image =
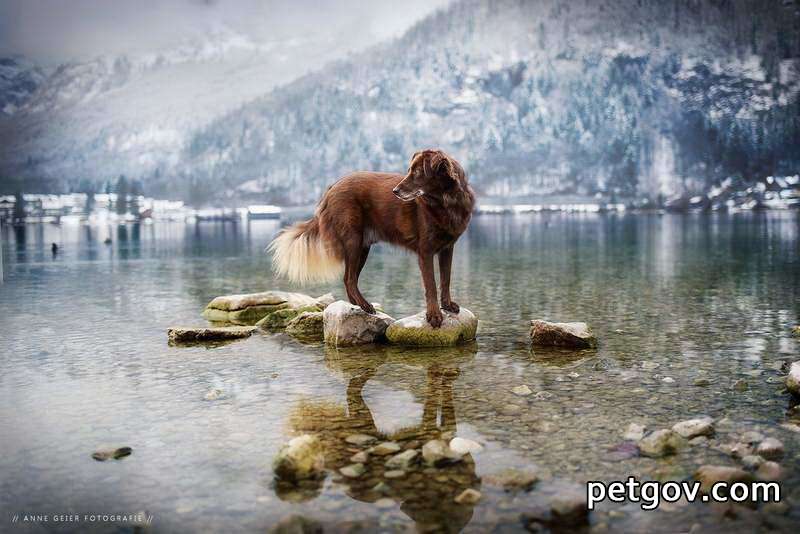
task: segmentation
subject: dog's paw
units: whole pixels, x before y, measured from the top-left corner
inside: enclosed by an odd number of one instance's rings
[[[452,301],[451,301],[447,303],[442,303],[441,309],[442,307],[442,309],[452,313],[457,314],[460,312],[460,306],[456,303]]]
[[[430,311],[426,312],[426,319],[429,324],[434,328],[439,328],[443,321],[443,316],[440,310]]]
[[[371,315],[375,314],[375,310],[374,306],[368,303],[364,305],[359,306],[363,309],[362,310]]]

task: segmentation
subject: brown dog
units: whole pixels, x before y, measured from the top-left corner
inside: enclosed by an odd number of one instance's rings
[[[467,228],[471,217],[475,198],[460,164],[440,150],[424,150],[413,155],[407,175],[372,172],[355,172],[344,177],[329,187],[319,203],[313,218],[284,229],[270,245],[275,270],[295,282],[327,281],[338,276],[344,265],[344,284],[349,301],[369,313],[374,313],[374,308],[359,291],[357,284],[359,275],[365,264],[372,244],[381,241],[401,246],[417,254],[425,291],[427,320],[435,329],[441,325],[443,317],[437,302],[433,257],[438,253],[441,283],[441,309],[457,313],[460,307],[450,297],[450,277],[454,243]]]

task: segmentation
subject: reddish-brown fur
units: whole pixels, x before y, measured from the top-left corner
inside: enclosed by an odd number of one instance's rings
[[[400,246],[417,254],[425,291],[427,320],[434,327],[440,327],[443,317],[438,303],[434,270],[434,256],[438,254],[441,283],[441,309],[457,313],[460,309],[450,296],[450,275],[454,244],[469,224],[474,204],[474,194],[468,184],[462,166],[440,150],[425,150],[414,155],[407,175],[376,172],[356,172],[343,177],[329,188],[320,201],[314,218],[295,230],[313,240],[320,239],[328,254],[344,262],[344,284],[349,301],[374,314],[374,308],[362,295],[357,284],[359,275],[365,264],[372,244],[381,241]]]

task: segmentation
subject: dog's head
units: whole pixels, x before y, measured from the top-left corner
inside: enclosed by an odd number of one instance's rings
[[[429,149],[414,153],[412,157],[406,177],[393,189],[393,193],[400,199],[404,201],[411,201],[423,195],[440,196],[449,191],[453,191],[465,188],[466,180],[464,172],[460,165],[443,151]]]

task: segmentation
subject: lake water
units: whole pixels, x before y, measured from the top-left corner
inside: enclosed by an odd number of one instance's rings
[[[523,530],[522,516],[562,484],[592,480],[684,480],[701,464],[737,465],[715,447],[750,429],[780,439],[785,445],[783,493],[788,513],[682,502],[645,513],[637,504],[602,504],[590,517],[590,531],[655,532],[757,530],[795,531],[800,519],[800,434],[791,430],[800,418],[782,384],[786,363],[800,359],[800,341],[790,335],[800,318],[800,220],[795,212],[703,215],[546,215],[477,217],[455,250],[453,297],[481,320],[477,343],[456,349],[408,350],[378,346],[340,350],[298,343],[284,334],[261,334],[225,345],[176,347],[167,345],[167,326],[205,324],[199,313],[215,295],[292,288],[273,279],[264,249],[280,226],[275,220],[236,225],[158,223],[147,226],[98,227],[30,225],[25,230],[3,227],[4,282],[0,287],[0,502],[2,531],[10,530],[12,514],[48,515],[48,522],[15,523],[13,531],[129,531],[125,523],[84,522],[83,513],[150,514],[154,531],[263,532],[293,512],[320,521],[330,531]],[[382,461],[370,461],[366,475],[352,481],[336,473],[358,449],[342,441],[352,433],[366,433],[414,447],[445,432],[475,440],[485,447],[463,463],[437,470],[414,468],[402,479],[384,480]],[[421,311],[424,301],[415,258],[386,247],[376,246],[362,275],[361,291],[396,318]],[[718,419],[716,437],[662,460],[630,456],[621,436],[632,421],[656,430],[702,414]],[[316,432],[325,442],[328,472],[324,480],[297,488],[273,483],[272,457],[293,435]],[[531,349],[526,339],[532,318],[589,322],[601,341],[597,350],[575,352]],[[506,493],[489,481],[506,468],[535,469],[542,480],[529,492]],[[97,462],[90,457],[99,444],[130,445],[134,454],[119,461]],[[483,493],[478,505],[456,505],[452,498],[468,487]],[[335,284],[303,290],[314,295],[344,290]],[[81,523],[57,522],[56,514],[80,514]],[[527,384],[535,395],[517,396],[510,389]],[[203,399],[213,387],[225,392],[217,401]],[[384,495],[371,490],[381,480],[389,487]],[[748,383],[745,392],[732,387],[739,379]],[[61,245],[57,257],[50,253],[51,242]]]

